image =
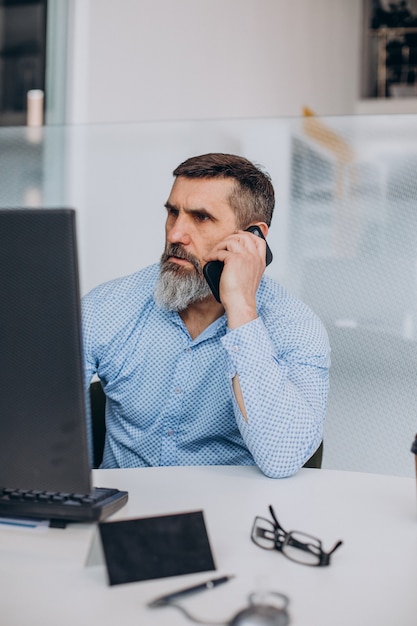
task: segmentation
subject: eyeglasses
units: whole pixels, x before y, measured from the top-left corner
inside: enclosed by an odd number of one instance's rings
[[[272,506],[269,506],[269,510],[272,517],[272,521],[262,517],[256,516],[252,529],[251,539],[258,547],[269,550],[275,550],[279,551],[290,560],[303,564],[313,566],[326,566],[330,564],[330,557],[343,542],[339,540],[329,552],[324,551],[320,540],[305,533],[297,531],[286,532],[279,523]]]

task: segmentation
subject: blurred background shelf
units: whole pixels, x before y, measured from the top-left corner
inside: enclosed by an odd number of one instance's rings
[[[32,89],[45,89],[46,34],[47,6],[47,0],[0,0],[0,126],[22,125],[26,123],[27,92]]]

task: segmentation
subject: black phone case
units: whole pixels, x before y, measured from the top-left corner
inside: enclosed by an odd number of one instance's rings
[[[220,298],[219,287],[220,279],[224,264],[220,261],[209,261],[203,268],[203,273],[207,281],[214,296],[219,303],[221,302]],[[258,226],[254,225],[248,227],[246,230],[254,234],[254,235],[262,238],[266,241],[264,236],[261,230]],[[266,244],[266,267],[273,261],[273,255],[269,247],[267,241]]]

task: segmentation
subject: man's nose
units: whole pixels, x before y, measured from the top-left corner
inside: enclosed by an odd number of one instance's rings
[[[167,230],[167,240],[171,243],[180,243],[184,245],[188,245],[191,241],[191,237],[188,220],[187,221],[186,217],[178,216],[174,224],[168,225]]]

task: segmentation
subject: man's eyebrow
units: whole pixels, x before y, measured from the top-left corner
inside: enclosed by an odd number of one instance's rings
[[[207,208],[201,207],[203,208],[196,208],[184,209],[184,212],[189,214],[193,214],[204,215],[208,217],[214,221],[217,221],[217,217],[216,219],[211,212],[206,209]]]
[[[213,214],[205,208],[201,207],[202,208],[187,208],[183,209],[185,213],[189,214],[193,214],[204,215],[208,217],[213,221],[217,221],[217,218],[213,216]],[[171,209],[175,210],[179,210],[177,206],[167,201],[164,205],[166,209],[170,210]]]

